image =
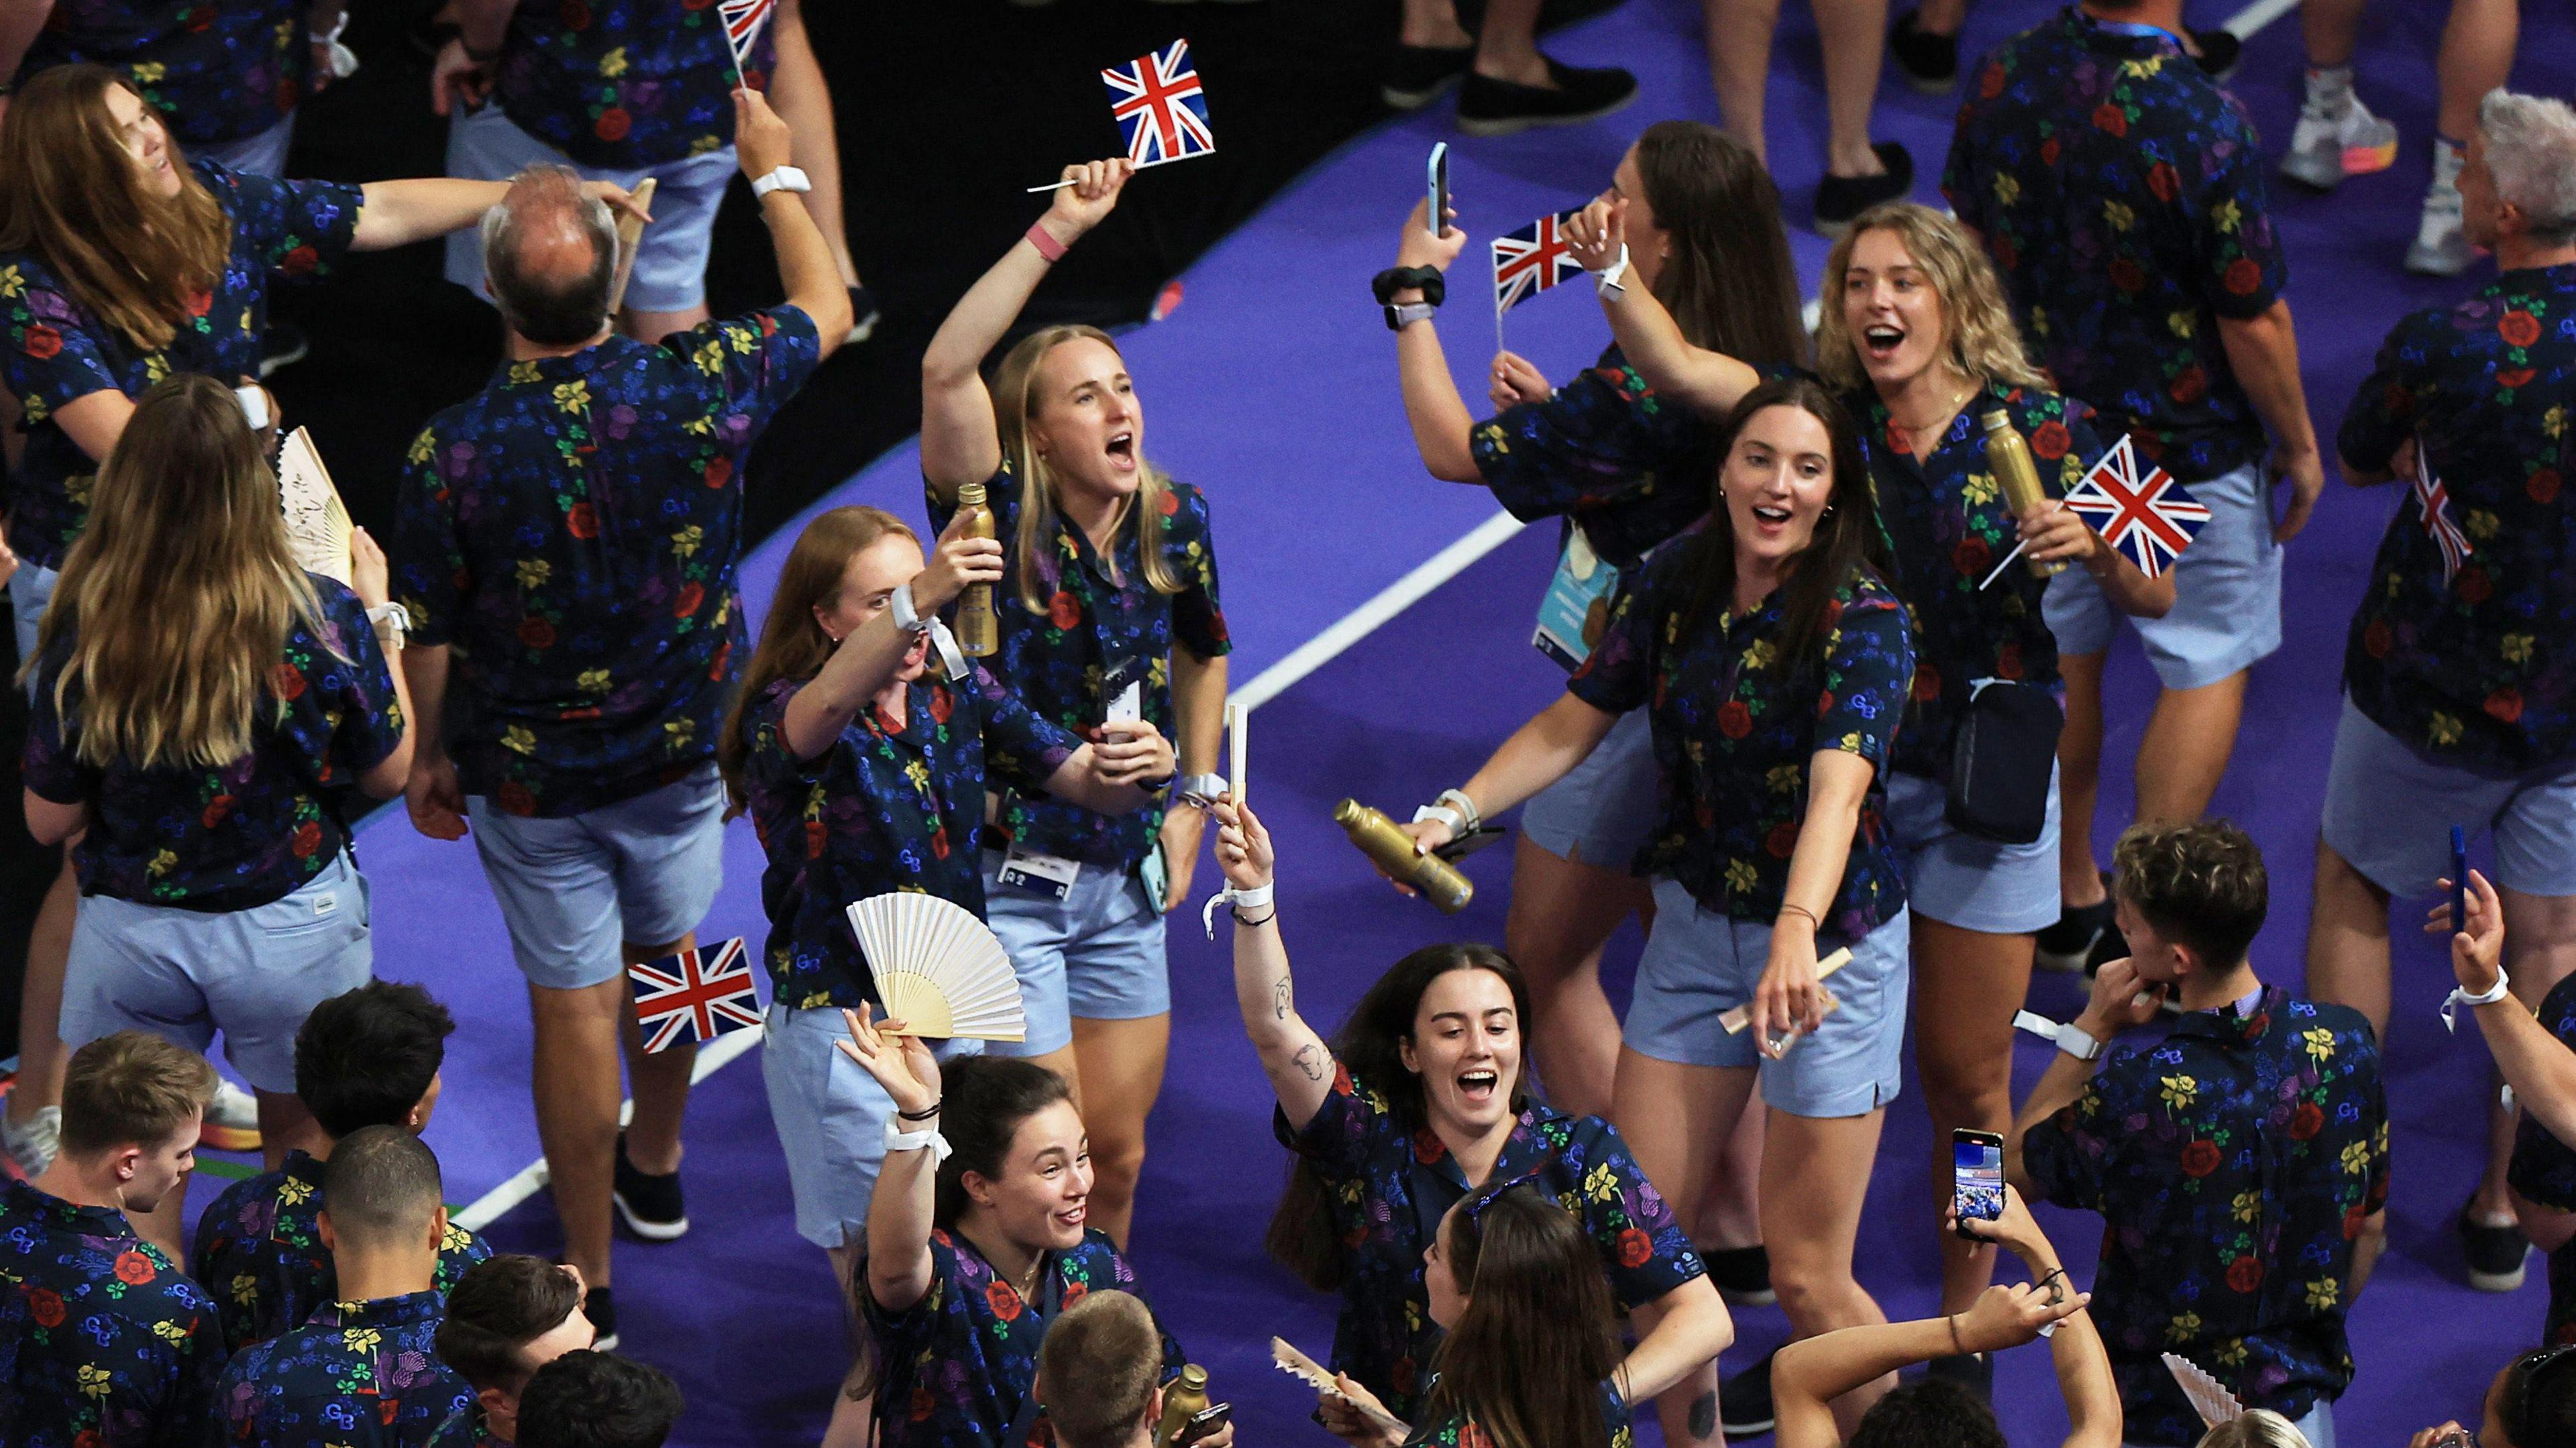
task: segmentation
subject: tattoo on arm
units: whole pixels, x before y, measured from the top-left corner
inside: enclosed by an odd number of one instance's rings
[[[1300,1048],[1291,1059],[1309,1081],[1322,1081],[1325,1074],[1323,1068],[1323,1052],[1318,1045],[1311,1043]]]
[[[1696,1440],[1707,1440],[1715,1434],[1717,1427],[1717,1395],[1712,1392],[1702,1394],[1691,1402],[1688,1414],[1688,1423],[1691,1435]]]
[[[1284,1021],[1290,1013],[1292,1002],[1292,989],[1290,977],[1283,975],[1274,983],[1274,1010],[1275,1018]]]

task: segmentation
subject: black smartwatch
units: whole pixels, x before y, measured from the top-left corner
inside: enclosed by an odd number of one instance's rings
[[[1399,330],[1409,322],[1426,318],[1445,300],[1445,280],[1439,269],[1426,267],[1392,267],[1377,274],[1372,281],[1372,291],[1383,308],[1389,330]],[[1422,297],[1421,303],[1398,306],[1393,303],[1394,294],[1406,289],[1418,289]]]

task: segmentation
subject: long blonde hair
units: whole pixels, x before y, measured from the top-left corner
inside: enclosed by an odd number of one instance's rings
[[[1045,357],[1058,345],[1083,338],[1097,341],[1118,353],[1114,340],[1100,328],[1084,325],[1055,325],[1035,331],[1015,345],[1000,364],[992,390],[1002,452],[1021,489],[1018,524],[1010,547],[1020,603],[1032,613],[1046,614],[1061,568],[1052,546],[1058,509],[1053,472],[1031,444],[1028,423],[1037,402],[1038,373]],[[1137,530],[1141,571],[1150,587],[1165,596],[1179,593],[1183,585],[1163,555],[1164,501],[1170,490],[1169,480],[1139,456],[1139,486],[1113,528],[1110,543],[1132,521]]]
[[[784,564],[759,637],[717,741],[717,758],[735,813],[748,802],[747,771],[750,747],[744,728],[749,709],[772,684],[781,679],[809,680],[818,674],[837,646],[815,618],[817,608],[829,609],[838,597],[851,559],[888,536],[918,539],[914,532],[892,514],[871,506],[842,506],[816,516],[798,536]]]
[[[141,399],[97,475],[87,523],[67,553],[54,597],[41,625],[40,659],[66,629],[75,636],[69,658],[53,687],[59,715],[77,720],[75,757],[90,765],[221,767],[248,752],[262,694],[293,685],[279,672],[289,634],[298,623],[321,639],[320,600],[291,551],[275,479],[230,389],[212,377],[186,372],[159,383]]]
[[[2236,1418],[2209,1428],[2200,1439],[2195,1448],[2309,1448],[2308,1441],[2291,1421],[2279,1413],[2258,1408],[2246,1411]]]
[[[1852,391],[1869,385],[1843,314],[1842,300],[1849,261],[1858,238],[1879,229],[1896,234],[1915,264],[1931,278],[1947,335],[1949,361],[1966,378],[2029,388],[2047,388],[2047,379],[2029,362],[1991,262],[1955,220],[1914,202],[1879,204],[1861,214],[1831,250],[1824,270],[1816,345],[1819,372],[1837,390]]]
[[[150,188],[118,135],[105,100],[110,89],[129,86],[115,71],[90,63],[43,70],[18,89],[0,123],[0,251],[33,253],[58,275],[72,299],[144,354],[163,349],[191,319],[191,301],[211,290],[228,257],[231,225],[217,200],[185,165],[174,141],[168,145],[182,184],[176,197],[163,197]]]

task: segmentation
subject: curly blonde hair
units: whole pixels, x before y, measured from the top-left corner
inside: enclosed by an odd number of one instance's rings
[[[1819,372],[1836,390],[1859,390],[1869,383],[1843,315],[1842,300],[1850,258],[1858,238],[1870,231],[1894,232],[1913,261],[1931,280],[1947,337],[1950,363],[1968,378],[2030,388],[2047,388],[2047,379],[2029,362],[1999,281],[1986,255],[1954,219],[1910,201],[1881,204],[1861,214],[1830,252],[1824,271],[1816,341]]]

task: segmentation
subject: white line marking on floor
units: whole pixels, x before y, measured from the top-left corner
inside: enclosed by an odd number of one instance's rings
[[[2257,0],[2224,23],[2223,28],[2243,40],[2249,40],[2258,32],[2282,17],[2298,8],[2300,0]]]
[[[1421,564],[1230,694],[1247,713],[1293,686],[1522,530],[1526,524],[1499,509],[1492,517]],[[457,1225],[477,1233],[536,1193],[550,1181],[547,1165],[542,1156],[452,1216]],[[725,1035],[699,1051],[692,1082],[701,1082],[757,1045],[762,1032],[746,1029]],[[632,1112],[631,1098],[620,1105],[621,1124]]]

